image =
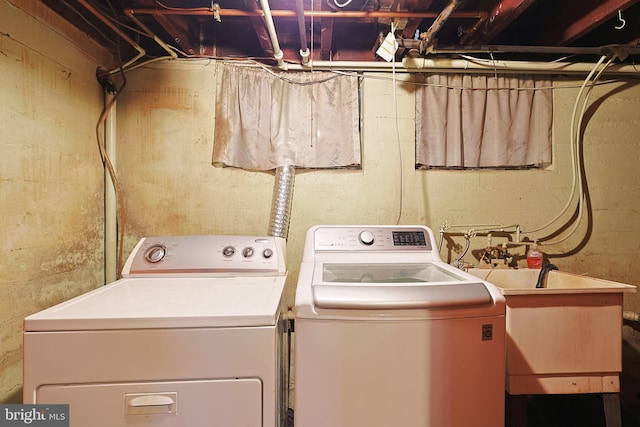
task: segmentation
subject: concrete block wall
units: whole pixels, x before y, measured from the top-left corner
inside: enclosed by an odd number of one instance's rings
[[[95,141],[95,125],[102,107],[103,93],[95,78],[96,66],[110,62],[108,55],[36,2],[1,0],[0,5],[0,92],[3,98],[0,108],[0,218],[3,236],[0,253],[0,402],[20,402],[22,319],[26,315],[103,284],[103,170]],[[288,302],[292,305],[306,229],[315,224],[425,224],[437,230],[445,220],[453,224],[521,224],[524,230],[545,223],[563,207],[571,185],[569,133],[571,110],[581,80],[554,77],[554,164],[543,170],[517,171],[419,171],[414,168],[414,99],[410,75],[398,73],[396,83],[389,74],[365,74],[362,86],[362,170],[299,171],[296,175],[288,243]],[[126,89],[118,101],[117,134],[117,166],[124,192],[126,215],[125,258],[140,237],[164,234],[263,234],[268,232],[274,175],[212,166],[216,69],[212,60],[160,62],[129,73]],[[604,84],[594,90],[585,120],[585,168],[590,200],[590,218],[582,223],[574,237],[547,252],[560,269],[631,284],[640,284],[639,234],[640,146],[640,87],[638,78]],[[464,240],[454,235],[441,252],[447,262],[456,257]],[[624,302],[627,310],[640,311],[640,296],[633,295]],[[473,239],[471,249],[483,249],[486,238]]]
[[[102,107],[102,90],[94,77],[97,64],[110,60],[105,51],[77,33],[39,2],[0,0],[0,180],[0,403],[18,403],[22,401],[22,321],[25,316],[103,284],[103,173],[95,135],[95,124]]]

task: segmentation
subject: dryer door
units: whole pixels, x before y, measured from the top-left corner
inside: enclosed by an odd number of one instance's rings
[[[173,382],[159,382],[59,385],[49,385],[40,387],[37,393],[37,404],[52,403],[69,404],[70,427],[152,427],[156,426],[169,427],[203,426],[212,427],[262,427],[262,389],[260,379],[234,379]]]

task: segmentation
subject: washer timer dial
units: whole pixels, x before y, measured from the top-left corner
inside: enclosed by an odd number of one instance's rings
[[[369,246],[370,246],[374,243],[375,239],[375,237],[373,233],[369,231],[362,231],[358,236],[359,241],[364,245]]]

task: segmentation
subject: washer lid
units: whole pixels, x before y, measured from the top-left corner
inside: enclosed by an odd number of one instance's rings
[[[25,332],[124,329],[227,327],[273,326],[277,320],[279,307],[286,276],[266,277],[196,278],[128,278],[122,279],[27,317],[24,322]]]
[[[327,262],[316,264],[311,289],[314,307],[324,309],[351,309],[390,310],[454,308],[492,305],[494,301],[485,284],[477,279],[470,280],[457,270],[440,262],[413,262],[409,263],[393,262]],[[369,257],[374,261],[379,257]]]
[[[433,284],[418,286],[348,286],[312,285],[314,303],[316,307],[327,309],[363,309],[370,310],[393,309],[421,309],[452,308],[472,306],[489,305],[493,303],[490,293],[483,283],[462,283],[458,284]]]

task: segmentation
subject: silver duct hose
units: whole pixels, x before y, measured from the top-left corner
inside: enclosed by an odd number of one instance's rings
[[[287,239],[288,233],[291,206],[295,177],[295,166],[291,165],[276,167],[275,181],[272,204],[271,216],[269,228],[269,235],[282,238]]]

